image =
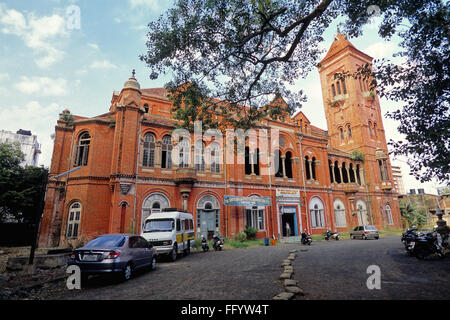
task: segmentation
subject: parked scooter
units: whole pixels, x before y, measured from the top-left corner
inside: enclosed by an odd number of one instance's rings
[[[436,254],[439,258],[444,258],[447,251],[449,251],[447,242],[443,241],[442,245],[439,243],[437,234],[434,230],[433,232],[428,232],[423,236],[418,237],[414,239],[415,243],[414,247],[413,252],[417,259],[422,260],[431,255]]]
[[[327,230],[325,233],[324,239],[328,241],[328,240],[333,239],[337,241],[339,240],[339,234],[336,232],[331,232],[331,230]]]
[[[209,246],[207,241],[205,237],[202,234],[202,250],[205,252],[209,251]]]
[[[312,241],[311,235],[307,234],[304,230],[301,235],[301,243],[304,245],[311,245]]]
[[[416,232],[419,230],[417,228],[413,227],[408,229],[402,234],[401,240],[403,243],[405,247],[406,252],[411,256],[415,255],[414,254],[414,248],[416,243],[416,239],[424,234],[420,232]]]
[[[224,243],[222,239],[216,234],[215,234],[213,238],[213,247],[215,251],[221,251],[223,247],[223,243]]]

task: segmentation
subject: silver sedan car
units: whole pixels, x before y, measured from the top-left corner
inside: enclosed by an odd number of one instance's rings
[[[132,234],[105,234],[97,237],[82,247],[74,250],[69,258],[68,265],[75,265],[79,267],[85,280],[89,274],[94,274],[115,273],[121,275],[124,280],[129,280],[135,270],[144,268],[155,269],[156,265],[156,250],[142,237]]]

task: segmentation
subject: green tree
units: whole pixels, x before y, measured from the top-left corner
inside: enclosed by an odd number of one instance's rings
[[[401,216],[407,220],[410,227],[413,226],[420,227],[426,224],[426,213],[424,209],[423,208],[417,209],[417,207],[415,203],[408,202],[404,201],[400,201],[400,210]]]
[[[287,87],[297,79],[306,77],[315,67],[322,53],[318,46],[323,40],[322,34],[335,19],[345,19],[341,24],[342,31],[352,38],[361,35],[363,27],[372,15],[371,6],[376,5],[383,15],[378,34],[387,41],[396,35],[402,39],[398,55],[404,58],[404,63],[399,66],[385,60],[375,67],[365,66],[370,71],[363,76],[373,79],[379,95],[395,101],[403,101],[404,106],[388,115],[400,122],[399,131],[405,135],[407,141],[390,141],[396,155],[408,155],[413,174],[424,182],[434,177],[444,181],[450,178],[449,69],[449,39],[448,32],[449,4],[436,0],[306,0],[300,1],[276,0],[179,0],[158,20],[150,22],[147,45],[147,53],[140,56],[150,69],[150,79],[156,79],[160,74],[171,73],[174,79],[166,85],[177,103],[174,110],[177,118],[188,128],[193,120],[203,120],[206,126],[218,126],[216,117],[221,117],[226,125],[245,128],[253,125],[265,116],[286,116],[300,107],[306,98],[302,91],[292,92]],[[277,103],[267,108],[277,95],[282,95],[288,104]]]
[[[13,220],[25,223],[32,223],[34,221],[42,192],[42,184],[48,173],[47,169],[32,166],[22,167],[20,164],[24,157],[18,144],[10,144],[2,143],[0,146],[0,221],[6,221]]]

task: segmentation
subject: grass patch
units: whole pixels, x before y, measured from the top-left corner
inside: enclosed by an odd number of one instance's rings
[[[403,232],[403,230],[399,229],[394,229],[386,228],[383,230],[379,230],[379,233],[380,237],[395,236],[401,236]]]
[[[264,239],[250,240],[241,241],[230,239],[226,239],[224,242],[224,248],[244,248],[256,246],[264,246]]]

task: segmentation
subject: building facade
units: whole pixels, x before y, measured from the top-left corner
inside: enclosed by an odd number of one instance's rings
[[[406,193],[403,180],[403,178],[401,168],[397,166],[392,166],[392,171],[394,182],[395,189],[396,189],[398,194],[401,195],[407,194]]]
[[[328,131],[315,127],[302,112],[284,121],[263,120],[260,126],[270,131],[279,130],[277,148],[270,151],[279,168],[266,174],[269,164],[260,161],[265,155],[258,149],[245,148],[245,162],[231,161],[224,156],[222,146],[227,143],[218,139],[197,139],[193,136],[175,145],[171,135],[177,123],[171,116],[171,104],[164,88],[142,89],[133,74],[120,92],[114,91],[108,112],[91,119],[75,115],[70,123],[60,118],[56,126],[50,176],[54,177],[76,167],[80,169],[63,177],[50,179],[40,235],[40,246],[66,245],[70,241],[88,240],[99,234],[123,232],[141,232],[144,219],[153,212],[166,208],[182,209],[194,214],[197,236],[204,234],[210,237],[215,231],[226,237],[233,237],[248,225],[257,228],[259,238],[266,237],[281,238],[300,234],[304,229],[313,234],[320,234],[329,229],[344,232],[357,225],[372,224],[380,228],[401,228],[398,199],[394,185],[378,97],[369,90],[367,83],[351,79],[344,81],[334,80],[334,73],[342,71],[355,71],[359,65],[371,62],[372,58],[355,48],[344,35],[338,34],[326,56],[318,66],[327,121]],[[255,200],[254,204],[226,205],[225,197]],[[173,162],[174,152],[181,161]],[[270,199],[265,205],[260,199]]]
[[[24,155],[24,159],[21,163],[22,166],[38,166],[38,158],[41,151],[41,145],[38,143],[36,135],[32,135],[31,131],[24,130],[20,129],[15,133],[8,131],[4,130],[0,130],[0,143],[19,143],[20,148]]]

